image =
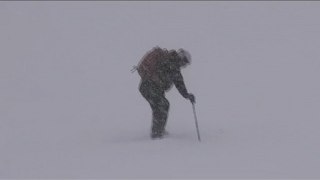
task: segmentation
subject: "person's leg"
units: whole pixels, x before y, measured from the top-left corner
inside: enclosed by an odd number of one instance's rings
[[[163,135],[167,121],[169,108],[169,104],[168,100],[163,96],[165,95],[159,95],[157,96],[152,98],[152,99],[150,102],[151,107],[153,111],[152,133],[152,135],[157,137],[157,136],[161,137]]]
[[[151,81],[142,81],[139,89],[142,95],[149,103],[151,107],[152,111],[152,129],[151,127],[152,133],[152,137],[157,137],[157,136],[161,137],[163,135],[165,128],[168,116],[169,106],[169,101],[165,98],[164,93],[164,91],[162,90]]]

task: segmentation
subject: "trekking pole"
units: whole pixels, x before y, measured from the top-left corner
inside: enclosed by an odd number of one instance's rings
[[[195,107],[194,103],[192,103],[194,116],[195,120],[195,122],[197,133],[198,139],[200,143],[201,141],[200,134],[198,124],[197,118],[196,114]]]

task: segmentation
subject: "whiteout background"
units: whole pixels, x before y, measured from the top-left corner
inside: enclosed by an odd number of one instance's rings
[[[320,154],[320,84],[319,80],[320,74],[320,2],[122,2],[89,2],[0,2],[0,178],[320,178]],[[151,108],[138,92],[139,76],[130,72],[144,54],[156,45],[169,49],[185,48],[193,55],[192,65],[182,70],[188,90],[196,95],[197,101],[196,108],[203,142],[199,143],[197,139],[191,104],[185,101],[174,87],[167,95],[171,105],[167,128],[171,134],[168,138],[157,141],[150,140]]]

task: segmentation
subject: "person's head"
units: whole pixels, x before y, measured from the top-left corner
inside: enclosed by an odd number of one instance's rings
[[[180,67],[184,67],[190,64],[191,62],[191,56],[189,52],[181,48],[181,49],[178,50],[179,63]]]

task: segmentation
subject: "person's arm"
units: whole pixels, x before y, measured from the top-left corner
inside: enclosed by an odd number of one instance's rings
[[[180,94],[185,98],[188,99],[193,103],[195,102],[195,98],[193,94],[189,93],[188,92],[185,85],[183,77],[180,71],[178,70],[177,70],[173,72],[173,81]]]
[[[180,71],[175,71],[173,74],[173,81],[180,94],[185,98],[187,98],[189,94],[186,88],[183,77]]]

